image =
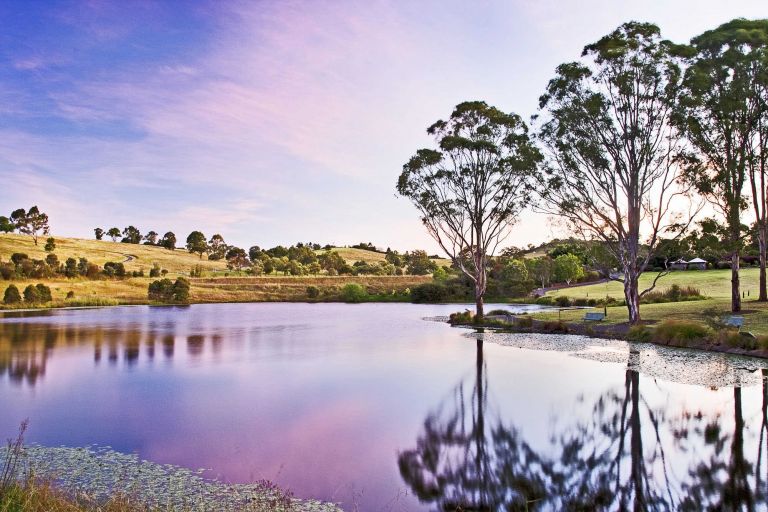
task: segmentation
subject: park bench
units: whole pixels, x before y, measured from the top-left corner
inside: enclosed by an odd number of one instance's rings
[[[605,316],[605,314],[604,313],[594,312],[587,312],[584,317],[585,322],[586,321],[600,321],[604,320]]]
[[[744,322],[744,316],[729,316],[724,320],[724,325],[728,327],[735,327],[739,329],[743,326]]]

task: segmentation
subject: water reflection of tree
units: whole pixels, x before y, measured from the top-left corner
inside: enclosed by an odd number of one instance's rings
[[[525,440],[517,428],[506,425],[487,408],[488,385],[482,353],[482,342],[478,341],[475,376],[471,391],[467,396],[463,382],[456,388],[452,402],[427,417],[415,448],[400,453],[398,460],[401,476],[421,501],[434,504],[438,510],[675,510],[679,509],[700,510],[752,510],[764,496],[764,482],[755,473],[761,466],[763,431],[768,438],[768,389],[764,388],[763,414],[757,464],[747,462],[744,451],[744,421],[741,409],[741,389],[734,389],[734,432],[732,436],[721,435],[720,418],[688,413],[682,418],[668,417],[663,410],[653,409],[643,397],[639,372],[627,369],[623,388],[603,393],[592,406],[588,418],[562,427],[546,453],[538,451]],[[670,451],[686,449],[686,457],[692,460],[692,469],[679,481],[673,481],[670,468]],[[707,445],[717,447],[708,460],[695,461],[696,446]],[[754,486],[748,482],[753,474],[755,478]]]

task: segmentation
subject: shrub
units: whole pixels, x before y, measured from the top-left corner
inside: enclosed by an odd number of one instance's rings
[[[584,307],[588,305],[588,300],[585,298],[577,298],[573,300],[572,304],[573,306]]]
[[[11,257],[11,261],[16,265],[22,264],[21,263],[21,262],[28,259],[28,255],[24,253],[13,253]]]
[[[544,296],[537,298],[535,301],[536,304],[541,305],[550,306],[554,305],[554,299],[550,296]]]
[[[568,307],[572,305],[571,300],[566,296],[559,296],[554,299],[555,304],[559,307]]]
[[[686,345],[692,341],[698,341],[706,339],[711,332],[705,325],[695,322],[680,320],[665,320],[654,329],[653,334],[653,341],[669,344],[672,343]]]
[[[5,280],[9,280],[13,278],[16,272],[15,265],[8,263],[0,263],[0,277]]]
[[[698,300],[706,299],[701,293],[700,289],[690,286],[682,287],[676,284],[672,284],[669,289],[653,291],[646,294],[641,298],[641,303],[645,304]]]
[[[474,315],[470,310],[466,310],[463,312],[459,312],[450,314],[449,318],[449,322],[451,325],[460,324],[468,324],[474,322]]]
[[[48,302],[52,301],[52,296],[51,289],[47,286],[41,283],[36,285],[38,292],[40,302]]]
[[[75,296],[74,291],[70,291],[72,290],[68,291],[66,295],[66,299],[73,299]]]
[[[629,340],[641,342],[650,342],[653,337],[653,332],[648,326],[644,325],[634,325],[628,330],[627,337]]]
[[[307,294],[307,295],[310,299],[314,299],[318,298],[320,294],[320,290],[315,286],[308,286],[306,290]]]
[[[448,288],[444,285],[436,283],[425,283],[420,285],[416,286],[411,289],[411,301],[415,303],[434,303],[447,301],[449,294]]]
[[[190,284],[188,280],[182,277],[180,277],[174,282],[167,278],[154,281],[148,285],[148,298],[154,301],[170,303],[187,303],[189,300]]]
[[[103,271],[106,276],[111,277],[115,277],[120,278],[125,277],[126,273],[125,268],[122,262],[108,262],[104,264]]]
[[[520,316],[516,317],[515,321],[516,325],[517,326],[521,328],[531,328],[533,325],[533,318],[529,316],[525,315],[526,316]]]
[[[56,243],[54,238],[52,237],[48,237],[45,244],[44,249],[47,252],[51,252],[55,251],[56,247]]]
[[[204,269],[203,265],[199,265],[194,265],[190,270],[190,277],[197,278],[202,277]]]
[[[355,283],[351,283],[344,286],[341,291],[342,300],[346,302],[354,303],[358,303],[364,301],[368,296],[366,289],[362,286]]]
[[[11,284],[6,289],[4,294],[3,303],[6,304],[16,304],[22,301],[21,295],[18,289],[15,285]]]
[[[25,289],[23,294],[25,302],[31,303],[35,303],[40,302],[40,296],[39,291],[35,285],[29,284]]]
[[[560,320],[556,321],[549,321],[545,322],[542,326],[542,330],[546,332],[561,333],[568,333],[569,331],[567,324]]]

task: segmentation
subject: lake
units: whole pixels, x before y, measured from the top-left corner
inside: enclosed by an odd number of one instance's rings
[[[200,305],[184,307],[123,307],[6,314],[0,317],[0,436],[13,437],[21,421],[29,417],[27,442],[50,446],[106,446],[159,463],[206,469],[207,476],[233,483],[268,479],[293,491],[296,496],[338,502],[346,510],[501,510],[624,509],[677,510],[724,509],[765,510],[768,475],[768,365],[762,360],[571,336],[481,333],[450,327],[439,318],[462,308],[458,305],[261,303]]]

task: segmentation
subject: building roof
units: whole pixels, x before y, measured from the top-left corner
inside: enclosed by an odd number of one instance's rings
[[[689,263],[685,260],[681,258],[677,260],[672,262],[674,264],[685,264]]]
[[[688,263],[707,263],[707,261],[703,259],[697,257],[689,261]]]

